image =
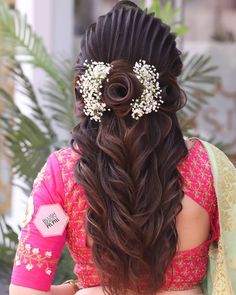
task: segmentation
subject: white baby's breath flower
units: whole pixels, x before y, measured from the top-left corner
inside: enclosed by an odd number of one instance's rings
[[[102,93],[101,91],[102,87],[102,82],[106,79],[109,73],[112,66],[109,64],[101,62],[91,61],[91,64],[87,64],[87,60],[84,64],[87,68],[84,74],[81,78],[77,83],[80,89],[80,92],[84,100],[84,110],[85,115],[90,116],[90,119],[100,122],[103,114],[106,110],[106,104],[101,101],[101,97]]]
[[[90,65],[86,59],[84,64],[87,68],[84,74],[77,83],[80,89],[80,92],[84,100],[84,114],[94,120],[100,123],[103,113],[108,110],[106,104],[101,100],[102,92],[102,85],[103,81],[108,81],[107,75],[108,76],[112,67],[110,63],[91,61]],[[134,64],[133,70],[136,76],[144,88],[140,98],[138,98],[131,103],[132,109],[132,117],[137,120],[145,114],[151,113],[153,111],[157,112],[163,102],[161,94],[162,90],[160,89],[159,80],[159,74],[156,69],[154,65],[147,64],[145,60],[140,60]]]
[[[139,80],[143,85],[144,89],[140,98],[138,98],[131,104],[132,108],[132,117],[137,120],[145,114],[151,113],[153,111],[157,111],[163,102],[161,94],[161,90],[158,82],[159,74],[156,69],[153,65],[148,65],[145,60],[138,60],[140,61],[135,63],[133,70]]]

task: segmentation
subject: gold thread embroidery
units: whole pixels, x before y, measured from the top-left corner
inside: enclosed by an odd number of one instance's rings
[[[34,206],[32,194],[28,199],[27,205],[24,217],[23,216],[22,225],[23,227],[31,221],[34,211]]]
[[[47,172],[47,167],[48,163],[46,162],[39,172],[33,183],[33,187],[29,198],[27,204],[27,205],[24,216],[22,222],[22,227],[23,227],[28,224],[31,220],[34,212],[34,203],[33,199],[34,195],[36,192],[40,187],[43,181],[49,179],[50,177]]]
[[[213,260],[216,259],[215,270],[213,273],[213,284],[212,295],[233,295],[234,293],[232,289],[232,283],[230,279],[229,273],[234,271],[230,262],[235,255],[235,252],[232,256],[232,253],[229,254],[224,243],[231,242],[227,236],[231,231],[231,235],[236,229],[236,222],[235,218],[232,214],[236,204],[235,194],[236,190],[236,172],[235,168],[224,153],[213,145],[205,142],[205,145],[209,153],[213,167],[214,167],[213,171],[217,196],[218,205],[219,213],[219,220],[221,232],[221,236],[218,243],[218,251],[213,259],[214,253],[209,252],[210,263],[214,264]],[[236,248],[232,244],[231,253]],[[234,276],[230,277],[234,279]]]
[[[230,295],[227,290],[228,290],[228,286],[226,274],[225,269],[225,265],[222,241],[220,237],[218,244],[218,251],[216,259],[216,268],[215,277],[213,283],[213,294],[211,295]]]
[[[30,272],[36,265],[39,269],[40,268],[44,267],[44,270],[47,275],[51,275],[52,271],[52,267],[57,264],[57,260],[51,258],[53,252],[49,251],[45,251],[42,255],[42,253],[40,253],[40,249],[36,247],[32,247],[30,243],[26,243],[27,240],[30,235],[30,229],[28,224],[26,231],[26,235],[25,235],[24,239],[20,240],[18,246],[14,262],[16,266],[20,266],[20,265],[24,264],[26,269]]]
[[[31,193],[31,195],[35,195],[34,194],[38,189],[41,185],[41,183],[45,180],[51,179],[50,178],[50,177],[47,173],[47,167],[48,163],[47,161],[41,169],[34,181],[33,184],[33,189]]]

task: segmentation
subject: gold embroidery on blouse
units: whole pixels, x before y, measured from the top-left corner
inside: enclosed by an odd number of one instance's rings
[[[50,179],[49,175],[47,175],[46,170],[47,166],[47,162],[46,162],[38,174],[33,183],[33,189],[31,193],[31,195],[35,195],[34,194],[38,189],[41,185],[41,183],[45,180]]]
[[[31,221],[34,211],[34,206],[33,197],[35,193],[39,188],[40,187],[42,182],[45,180],[49,179],[49,175],[47,173],[47,162],[46,162],[38,174],[33,183],[33,187],[29,198],[27,204],[27,205],[24,216],[22,221],[22,225],[23,227]]]
[[[34,213],[34,206],[33,199],[32,195],[28,198],[27,205],[24,217],[23,216],[22,225],[23,227],[31,221],[33,213]]]
[[[29,238],[30,234],[30,228],[28,224],[27,226],[26,233],[25,237],[21,240],[19,242],[14,262],[16,266],[20,266],[20,265],[24,264],[26,269],[30,271],[36,266],[39,268],[44,268],[44,270],[47,275],[51,275],[52,273],[52,267],[57,264],[57,260],[53,259],[51,259],[52,253],[51,251],[45,251],[44,253],[40,253],[41,251],[40,249],[36,247],[32,247],[30,243],[27,243],[27,239]]]

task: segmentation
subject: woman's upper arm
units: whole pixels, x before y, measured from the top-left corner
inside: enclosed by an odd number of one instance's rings
[[[63,203],[64,189],[59,164],[54,153],[52,153],[34,181],[33,188],[29,199],[24,221],[24,225],[20,234],[19,241],[13,268],[11,282],[15,286],[11,286],[12,294],[31,294],[47,294],[50,289],[55,270],[66,240],[66,231],[67,217],[63,209]],[[36,293],[26,293],[29,289],[34,289]],[[17,288],[20,290],[14,293]]]
[[[51,287],[50,291],[46,291],[46,292],[29,288],[19,286],[12,284],[11,284],[9,289],[10,293],[9,295],[74,295],[75,292],[73,287],[69,284],[55,285]]]
[[[51,293],[50,291],[46,292],[33,289],[19,286],[11,284],[9,290],[9,295],[51,295]]]

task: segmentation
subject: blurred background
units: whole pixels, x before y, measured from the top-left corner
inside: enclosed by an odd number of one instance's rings
[[[79,51],[81,39],[88,25],[94,22],[98,16],[108,12],[117,1],[110,0],[0,0],[0,286],[0,294],[6,294],[17,241],[17,237],[34,179],[51,152],[69,144],[70,131],[77,122],[73,114],[73,66]],[[236,0],[177,0],[169,1],[153,0],[140,1],[134,2],[147,9],[169,24],[178,37],[178,45],[183,53],[184,70],[179,82],[188,95],[188,103],[184,110],[178,114],[185,136],[198,136],[219,146],[230,158],[236,164]],[[73,264],[65,250],[60,261],[54,283],[59,283],[68,278],[72,278]]]

